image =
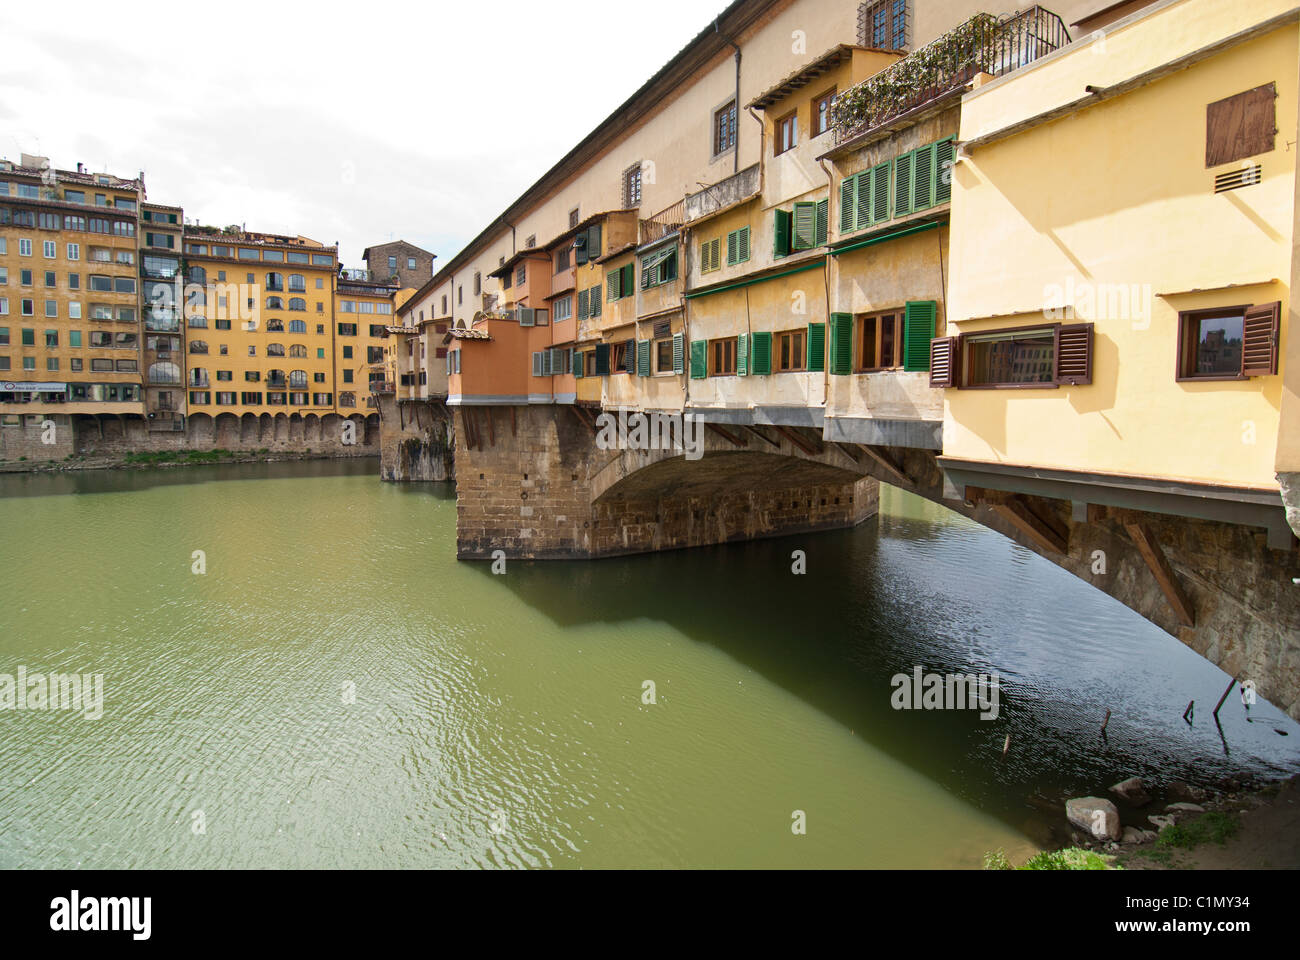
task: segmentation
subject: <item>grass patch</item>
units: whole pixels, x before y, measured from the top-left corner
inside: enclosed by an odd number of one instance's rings
[[[169,463],[197,464],[218,462],[233,458],[236,454],[223,448],[214,448],[208,451],[190,450],[171,450],[148,452],[130,452],[123,457],[123,463],[135,465],[153,465]]]
[[[1060,850],[1039,852],[1020,867],[1014,867],[1009,861],[1002,850],[984,854],[984,868],[990,870],[1106,870],[1123,868],[1114,863],[1115,857],[1076,847],[1071,847]]]
[[[1241,824],[1238,816],[1218,811],[1212,811],[1204,814],[1194,821],[1170,826],[1161,831],[1156,842],[1161,846],[1190,850],[1202,844],[1210,842],[1222,845],[1239,831]]]

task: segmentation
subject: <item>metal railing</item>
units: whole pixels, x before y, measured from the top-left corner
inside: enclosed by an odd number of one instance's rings
[[[836,144],[843,143],[966,84],[979,73],[1001,76],[1028,64],[1068,44],[1072,40],[1062,18],[1039,5],[1001,18],[981,12],[895,63],[844,92],[834,102],[831,121]]]
[[[641,244],[651,243],[675,232],[681,227],[685,219],[685,204],[683,199],[647,219],[641,220]]]

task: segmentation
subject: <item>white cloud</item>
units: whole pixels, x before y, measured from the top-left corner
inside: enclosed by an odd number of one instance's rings
[[[148,0],[122,8],[123,17],[105,17],[103,4],[66,0],[53,17],[32,4],[6,4],[0,11],[0,36],[7,38],[0,73],[0,156],[17,159],[20,152],[48,155],[54,164],[132,176],[144,169],[150,200],[183,205],[189,218],[341,242],[343,262],[358,267],[364,246],[400,237],[432,250],[445,261],[704,28],[716,10],[685,0],[660,0],[652,9],[633,3],[516,2],[283,5],[239,0],[217,7]]]

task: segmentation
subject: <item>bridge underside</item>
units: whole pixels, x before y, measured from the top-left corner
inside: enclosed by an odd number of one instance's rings
[[[735,424],[706,426],[699,459],[687,459],[680,450],[601,450],[593,411],[567,407],[458,407],[454,413],[459,558],[489,558],[498,549],[510,558],[592,558],[696,546],[852,526],[876,513],[881,481],[929,499],[995,530],[1119,600],[1232,675],[1255,683],[1258,692],[1300,720],[1300,585],[1300,555],[1283,521],[1245,504],[1225,513],[1182,507],[1178,496],[1118,501],[1103,490],[1050,482],[1002,483],[955,469],[930,449],[827,442],[816,428]]]

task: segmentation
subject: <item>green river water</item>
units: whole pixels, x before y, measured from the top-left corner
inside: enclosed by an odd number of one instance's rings
[[[1226,750],[1208,716],[1188,728],[1179,717],[1188,700],[1215,702],[1227,676],[1118,603],[995,534],[924,501],[884,487],[881,514],[855,530],[596,562],[510,562],[504,575],[454,558],[455,502],[452,486],[381,484],[373,461],[225,466],[0,477],[0,568],[5,584],[0,671],[102,673],[104,714],[95,720],[69,711],[0,710],[0,867],[978,867],[986,850],[1025,858],[1064,818],[1029,801],[1032,794],[1097,793],[1127,775],[1204,780],[1246,772],[1283,774],[1300,768],[1298,726],[1262,701],[1247,718],[1234,696],[1223,712]],[[1000,674],[1000,716],[984,722],[971,710],[895,711],[891,675],[924,669]],[[793,550],[806,551],[807,575],[791,574]],[[1114,710],[1105,742],[1096,733],[1106,708]],[[643,703],[644,682],[654,682],[657,703]],[[193,573],[193,553],[202,550],[207,572]],[[791,831],[800,810],[807,833]]]

